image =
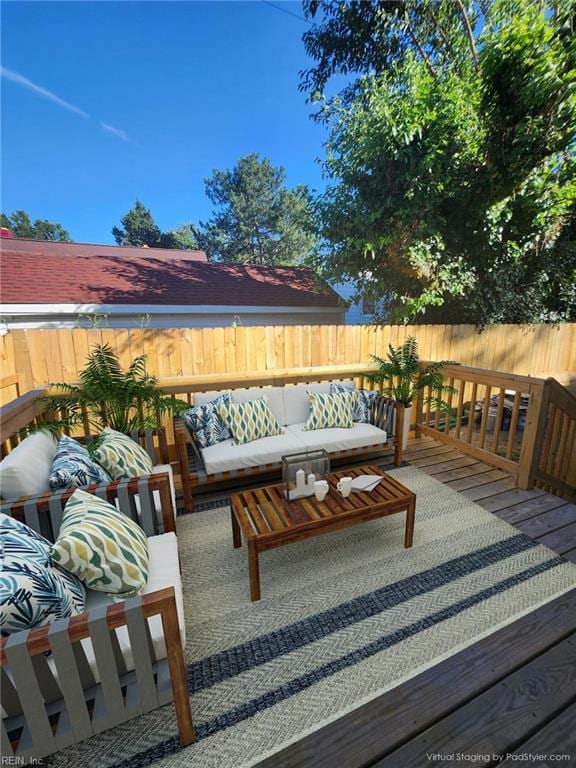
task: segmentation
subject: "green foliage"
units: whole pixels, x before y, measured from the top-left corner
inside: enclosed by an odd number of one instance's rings
[[[121,227],[113,227],[112,233],[118,245],[129,246],[143,246],[182,250],[198,248],[195,230],[191,223],[184,224],[172,231],[162,232],[156,223],[149,209],[144,206],[138,199],[133,207],[121,218]]]
[[[116,355],[109,345],[94,347],[88,358],[86,366],[80,374],[79,384],[50,384],[55,393],[45,396],[41,401],[50,415],[48,421],[42,424],[41,428],[57,433],[84,423],[84,413],[92,432],[98,432],[106,426],[127,434],[137,430],[153,429],[159,426],[162,414],[186,410],[189,406],[186,402],[164,394],[157,386],[158,380],[146,372],[146,355],[137,356],[127,370],[123,370]]]
[[[576,248],[574,226],[576,207],[576,48],[574,0],[559,5],[553,13],[546,3],[529,0],[488,0],[477,2],[411,0],[401,3],[320,4],[327,18],[308,34],[308,51],[313,43],[319,67],[305,74],[304,84],[320,90],[334,72],[373,72],[357,80],[341,97],[324,103],[324,113],[331,125],[325,169],[334,182],[318,204],[318,221],[325,242],[321,265],[328,278],[355,281],[359,294],[386,297],[394,318],[406,319],[418,316],[448,322],[552,322],[575,319]]]
[[[109,313],[89,312],[91,313],[80,313],[77,317],[75,326],[78,328],[86,327],[94,329],[97,329],[108,326]]]
[[[174,230],[163,234],[161,240],[166,243],[162,247],[182,249],[183,250],[193,250],[198,248],[197,236],[195,228],[191,222],[180,225]]]
[[[270,265],[287,264],[303,261],[312,250],[315,240],[312,223],[310,197],[306,186],[299,186],[292,190],[285,188],[285,172],[282,167],[274,168],[268,159],[260,160],[258,154],[251,154],[240,159],[232,170],[215,170],[212,177],[205,180],[206,193],[215,207],[214,215],[207,223],[201,223],[198,237],[200,245],[212,260]]]
[[[69,233],[59,224],[45,220],[37,219],[33,222],[25,211],[21,210],[16,210],[11,216],[4,213],[0,214],[0,226],[5,227],[11,230],[15,238],[67,242],[71,242]]]
[[[379,365],[379,371],[368,378],[372,381],[379,384],[386,384],[382,391],[407,407],[411,405],[419,394],[424,404],[430,404],[433,408],[443,411],[450,410],[447,402],[443,400],[442,395],[456,392],[454,388],[444,384],[442,369],[447,365],[453,365],[454,361],[440,361],[422,367],[418,352],[417,342],[414,337],[408,337],[402,345],[396,348],[389,345],[387,360],[373,355],[372,359]]]

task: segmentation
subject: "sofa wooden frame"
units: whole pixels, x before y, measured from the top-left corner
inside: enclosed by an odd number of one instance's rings
[[[181,417],[177,415],[173,421],[174,434],[185,512],[192,512],[194,494],[199,490],[208,492],[217,489],[277,479],[281,466],[279,462],[215,473],[206,473],[200,450]],[[339,451],[330,453],[331,462],[336,466],[354,461],[372,460],[387,455],[393,455],[395,466],[400,466],[402,459],[402,439],[404,424],[405,406],[393,400],[380,395],[372,406],[371,423],[387,431],[388,435],[393,434],[385,446],[377,445]],[[253,387],[261,388],[264,395],[268,386],[286,386],[291,384],[358,379],[361,387],[364,379],[358,370],[327,368],[302,372],[294,371],[278,372],[271,375],[248,375],[241,379],[222,376],[221,391]],[[185,393],[192,405],[193,394],[219,390],[212,376],[203,387],[200,380],[193,385],[183,383],[175,385],[167,381],[162,383],[164,390],[178,396]]]
[[[168,588],[96,609],[44,626],[15,633],[0,641],[1,701],[6,716],[0,734],[2,755],[14,761],[25,762],[46,756],[165,704],[174,702],[180,742],[184,746],[195,740],[174,590]],[[168,473],[89,486],[85,490],[118,505],[123,512],[139,523],[148,537],[176,530]],[[0,505],[0,511],[22,521],[53,542],[58,533],[65,504],[74,488],[33,497],[26,497]],[[167,657],[159,660],[155,657],[147,619],[158,614],[161,618]],[[128,672],[114,630],[127,627],[135,668]],[[101,680],[96,682],[81,643],[89,637]],[[158,520],[154,503],[154,492],[160,495],[163,521]],[[55,673],[47,662],[49,652]],[[139,498],[140,512],[135,503],[136,494]]]

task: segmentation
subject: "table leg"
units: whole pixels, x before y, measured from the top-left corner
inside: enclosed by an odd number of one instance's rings
[[[241,530],[233,509],[231,511],[231,516],[233,539],[233,544],[234,548],[239,548],[242,544],[241,534]]]
[[[404,546],[406,548],[412,547],[413,543],[413,538],[415,519],[415,506],[416,500],[414,496],[411,500],[406,513],[406,522]]]
[[[251,601],[257,601],[261,599],[259,569],[258,552],[255,543],[252,541],[248,541],[248,559],[249,571],[250,587]]]

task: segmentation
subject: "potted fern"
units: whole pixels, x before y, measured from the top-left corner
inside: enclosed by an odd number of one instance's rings
[[[188,407],[187,402],[165,394],[157,386],[158,380],[146,372],[146,354],[136,357],[127,370],[123,370],[116,354],[109,345],[99,345],[94,347],[87,360],[87,364],[80,374],[78,384],[50,384],[51,392],[41,400],[51,417],[40,426],[55,433],[84,424],[92,431],[100,432],[105,426],[126,434],[160,428],[163,414],[182,411]]]
[[[372,359],[378,364],[378,371],[368,377],[372,382],[386,385],[381,388],[383,393],[404,405],[405,411],[402,441],[402,450],[406,449],[412,418],[413,402],[420,395],[424,404],[430,403],[433,408],[445,411],[449,410],[449,404],[443,399],[443,395],[455,392],[454,388],[444,384],[442,369],[447,365],[456,364],[452,361],[441,361],[422,366],[419,356],[417,342],[414,337],[408,337],[402,345],[396,348],[389,345],[387,359],[372,355]]]

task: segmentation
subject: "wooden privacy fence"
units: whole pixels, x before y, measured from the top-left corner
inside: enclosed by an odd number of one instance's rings
[[[0,358],[3,378],[13,383],[0,387],[1,403],[8,402],[15,397],[15,381],[22,393],[51,382],[76,382],[90,350],[95,344],[107,343],[116,350],[123,365],[128,365],[138,354],[147,353],[149,371],[162,379],[338,365],[369,364],[371,354],[385,355],[389,344],[399,345],[410,335],[417,337],[422,359],[436,360],[445,359],[464,365],[525,375],[552,376],[562,379],[572,374],[576,379],[576,324],[523,326],[503,325],[490,327],[480,333],[472,325],[368,326],[295,326],[233,327],[186,329],[103,329],[13,330],[0,337]]]

